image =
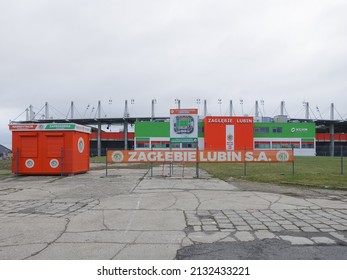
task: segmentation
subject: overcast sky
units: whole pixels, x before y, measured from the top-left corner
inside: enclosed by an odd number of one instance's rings
[[[181,108],[199,107],[195,99],[201,99],[200,110],[204,99],[208,101],[208,113],[212,115],[228,114],[229,100],[233,100],[235,114],[254,114],[254,100],[265,100],[261,109],[262,115],[271,116],[278,114],[280,102],[284,99],[289,117],[304,117],[303,101],[309,102],[312,116],[328,118],[330,102],[336,105],[336,118],[347,118],[347,1],[342,0],[50,0],[0,0],[0,144],[11,145],[11,135],[8,129],[9,120],[25,120],[24,110],[32,103],[37,113],[48,102],[52,107],[49,112],[55,117],[67,115],[71,100],[76,104],[76,117],[94,117],[98,100],[102,101],[102,115],[113,116],[123,116],[124,100],[129,99],[129,109],[132,116],[149,116],[151,111],[151,99],[157,99],[156,116],[168,116],[170,108],[175,107],[174,98],[181,99]],[[135,100],[134,105],[130,104],[131,99]],[[239,99],[243,99],[242,107]]]

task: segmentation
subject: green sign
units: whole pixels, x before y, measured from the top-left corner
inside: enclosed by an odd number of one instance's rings
[[[254,123],[254,137],[257,138],[309,138],[313,139],[316,136],[315,131],[315,123]]]
[[[196,143],[198,141],[197,138],[171,138],[170,141],[172,143]]]
[[[76,126],[75,124],[47,124],[45,128],[47,130],[74,130]]]

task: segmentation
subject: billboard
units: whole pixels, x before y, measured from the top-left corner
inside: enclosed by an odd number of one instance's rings
[[[243,116],[235,117],[207,116],[204,121],[205,149],[210,150],[238,150],[245,149],[249,150],[253,149],[253,117],[247,117]]]
[[[188,138],[192,140],[192,143],[198,136],[198,109],[170,109],[170,138],[180,139],[179,138],[183,139]]]
[[[142,163],[175,162],[198,163],[208,163],[217,162],[221,163],[234,162],[285,162],[292,162],[294,159],[292,150],[252,150],[218,151],[174,150],[175,151],[163,150],[136,150],[134,151],[124,150],[122,151],[108,151],[107,156],[107,161],[110,163]]]
[[[254,137],[257,138],[308,138],[312,139],[316,137],[316,127],[315,123],[254,123]]]

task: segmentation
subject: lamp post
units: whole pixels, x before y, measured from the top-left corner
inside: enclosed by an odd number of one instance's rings
[[[220,115],[222,115],[222,108],[221,110],[222,99],[219,98],[218,101],[219,106],[220,110]]]
[[[133,115],[134,113],[134,109],[133,111],[134,106],[133,106],[135,102],[135,100],[133,99],[131,99],[131,109]]]
[[[264,105],[265,103],[263,99],[260,101],[261,103],[262,108],[263,112],[263,116],[265,116],[265,110]]]
[[[198,113],[200,110],[200,105],[201,101],[198,97],[198,99],[196,99],[196,102],[198,106]]]
[[[244,115],[243,106],[243,99],[240,99],[240,103],[242,111],[242,115]]]
[[[175,104],[177,104],[177,108],[180,109],[181,108],[180,104],[181,100],[179,99],[175,99]]]
[[[152,121],[155,116],[155,105],[157,101],[156,99],[152,99],[152,103],[151,114]]]

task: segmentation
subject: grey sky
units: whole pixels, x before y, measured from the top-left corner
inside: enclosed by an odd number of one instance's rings
[[[129,106],[131,115],[150,115],[150,99],[157,98],[156,115],[167,116],[175,98],[182,99],[181,107],[197,107],[196,98],[207,99],[209,114],[227,114],[230,98],[234,101],[235,112],[241,114],[242,110],[239,100],[244,99],[243,110],[244,114],[253,114],[255,100],[264,100],[265,115],[278,114],[280,101],[285,100],[288,113],[293,117],[304,117],[302,102],[307,101],[318,118],[317,105],[323,117],[329,118],[329,104],[334,102],[339,114],[347,119],[347,17],[347,2],[343,0],[216,0],[151,0],[54,0],[46,1],[30,0],[0,0],[0,6],[0,113],[0,143],[10,146],[10,134],[7,127],[9,119],[14,119],[31,104],[38,110],[47,102],[66,115],[71,101],[74,101],[80,115],[91,116],[91,109],[86,112],[87,103],[96,107],[98,99],[102,101],[103,112],[109,116],[122,116],[125,99],[135,99],[135,104]],[[217,105],[220,97],[222,101],[221,108]],[[114,101],[109,105],[110,98]]]

